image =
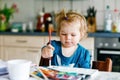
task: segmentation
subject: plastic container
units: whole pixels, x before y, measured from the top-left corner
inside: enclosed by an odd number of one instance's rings
[[[112,31],[112,16],[109,5],[106,6],[105,17],[104,26],[104,30],[110,32]]]
[[[116,9],[114,10],[113,19],[112,32],[120,32],[120,14],[118,10],[119,9]]]

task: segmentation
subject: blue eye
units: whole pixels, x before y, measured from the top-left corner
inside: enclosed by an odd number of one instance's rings
[[[77,36],[74,34],[70,35],[73,36]]]
[[[60,34],[63,35],[67,35],[65,34]]]

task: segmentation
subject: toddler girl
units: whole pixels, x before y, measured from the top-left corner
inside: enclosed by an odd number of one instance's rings
[[[87,26],[86,19],[81,14],[74,12],[70,11],[66,13],[65,11],[62,11],[56,15],[57,32],[59,37],[60,37],[60,41],[52,40],[51,43],[46,46],[45,45],[42,49],[42,54],[41,54],[43,58],[48,58],[52,57],[51,64],[57,66],[66,66],[73,67],[86,68],[90,68],[90,63],[91,59],[89,51],[79,44],[79,41],[86,37],[87,35]]]

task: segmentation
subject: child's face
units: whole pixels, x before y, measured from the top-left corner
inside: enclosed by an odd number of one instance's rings
[[[78,42],[79,44],[80,38],[80,23],[78,22],[74,22],[70,23],[69,24],[67,23],[63,23],[60,30],[60,39],[63,47],[71,47],[77,45]]]

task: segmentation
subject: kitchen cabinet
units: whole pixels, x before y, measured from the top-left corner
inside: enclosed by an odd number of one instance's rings
[[[3,48],[3,46],[0,46],[0,59],[4,60]]]
[[[39,64],[41,53],[40,52],[40,48],[28,48],[14,47],[6,47],[4,48],[5,52],[4,51],[5,55],[5,58],[4,56],[5,60],[16,59],[26,59],[31,61],[36,64]]]
[[[0,35],[0,59],[3,59],[3,36]]]
[[[1,47],[3,43],[2,36],[0,36],[0,45]]]
[[[3,41],[4,45],[3,50],[4,48],[4,60],[17,59],[25,59],[30,60],[34,63],[38,65],[40,60],[41,52],[41,47],[45,44],[43,43],[44,41],[44,37],[40,36],[42,37],[36,36],[3,36]]]
[[[17,47],[15,46],[24,47],[36,47],[34,48],[39,47],[40,49],[41,45],[45,44],[41,42],[44,42],[44,37],[40,36],[41,37],[37,36],[3,36],[4,38],[4,45],[6,46],[10,46]]]

